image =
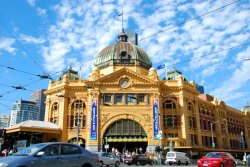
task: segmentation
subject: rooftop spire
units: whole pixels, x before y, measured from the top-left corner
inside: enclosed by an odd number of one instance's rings
[[[123,23],[123,11],[122,9],[122,13],[117,16],[122,16],[122,31],[118,36],[119,41],[127,42],[128,37],[124,30]]]

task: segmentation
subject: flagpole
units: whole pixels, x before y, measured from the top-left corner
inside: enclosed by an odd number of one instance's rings
[[[122,29],[124,32],[123,25],[123,8],[122,11]]]

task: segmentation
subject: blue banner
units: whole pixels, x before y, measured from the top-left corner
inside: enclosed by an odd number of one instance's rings
[[[92,140],[96,140],[97,138],[97,126],[98,114],[97,105],[97,101],[98,100],[94,99],[92,101],[92,108],[91,123],[91,132],[90,139]]]
[[[153,118],[154,132],[154,139],[158,139],[158,136],[157,136],[159,132],[159,122],[158,107],[158,100],[154,99],[153,102]]]

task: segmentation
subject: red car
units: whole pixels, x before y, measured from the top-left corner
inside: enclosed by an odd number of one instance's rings
[[[233,156],[229,153],[225,152],[211,152],[207,154],[204,156],[199,160],[198,161],[197,165],[199,166],[197,167],[236,167],[235,160]]]

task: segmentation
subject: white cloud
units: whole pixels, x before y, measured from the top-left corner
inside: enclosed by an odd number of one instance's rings
[[[208,56],[205,55],[225,49],[246,42],[249,38],[249,25],[250,21],[246,18],[249,14],[247,7],[240,7],[237,3],[223,9],[177,27],[167,30],[168,28],[187,20],[215,9],[229,3],[226,1],[216,1],[210,0],[205,2],[193,1],[154,1],[150,2],[144,1],[129,1],[121,0],[117,1],[109,0],[102,1],[98,0],[86,3],[82,1],[76,3],[72,1],[63,1],[56,5],[54,9],[57,15],[56,23],[50,27],[48,36],[49,44],[44,46],[43,53],[45,60],[45,66],[48,71],[57,71],[69,66],[69,63],[78,63],[82,64],[82,75],[84,79],[91,72],[93,65],[93,61],[85,61],[95,58],[103,48],[115,42],[117,36],[121,31],[121,17],[117,16],[123,8],[124,14],[124,26],[125,30],[133,24],[135,30],[139,35],[139,39],[150,36],[155,33],[162,32],[146,39],[139,41],[139,45],[146,51],[155,65],[162,63],[169,65],[190,59],[195,59],[184,64],[176,69],[184,67],[187,72],[199,71],[191,75],[204,85],[208,85],[211,78],[215,77],[217,73],[226,69],[234,70],[239,64],[232,66],[228,65],[227,61],[230,51],[225,52]],[[237,74],[233,73],[232,75],[229,74],[227,82],[235,83],[234,89],[228,90],[233,85],[227,85],[226,82],[216,90],[210,90],[215,95],[221,95],[221,97],[225,97],[239,89],[243,84],[244,80],[241,84],[232,80]],[[237,59],[245,56],[250,50],[238,55]],[[245,94],[239,92],[238,96],[242,96]],[[56,66],[52,63],[56,61]],[[244,71],[243,66],[240,70]],[[205,56],[202,58],[197,58],[201,56]]]
[[[3,50],[8,52],[12,54],[15,53],[16,49],[13,47],[14,42],[15,44],[15,39],[9,38],[0,38],[0,51]]]
[[[36,0],[27,0],[27,2],[30,6],[34,7],[35,5]]]
[[[246,95],[246,92],[240,92],[239,89],[246,84],[246,82],[250,80],[250,61],[241,61],[241,62],[238,67],[238,68],[235,69],[231,77],[227,80],[222,83],[220,87],[216,88],[214,91],[210,92],[215,95],[221,99],[226,100],[230,100],[239,98],[241,96],[236,96],[236,94],[243,96]],[[242,57],[242,55],[245,55],[249,53],[249,48],[250,48],[249,46],[246,50],[240,53],[236,56],[237,58],[238,59]]]
[[[46,11],[47,10],[39,7],[36,8],[38,15],[42,16],[46,16],[47,15]]]
[[[43,38],[42,37],[36,38],[35,37],[23,34],[21,34],[20,37],[21,41],[25,42],[23,43],[37,44],[41,44],[47,41]]]

